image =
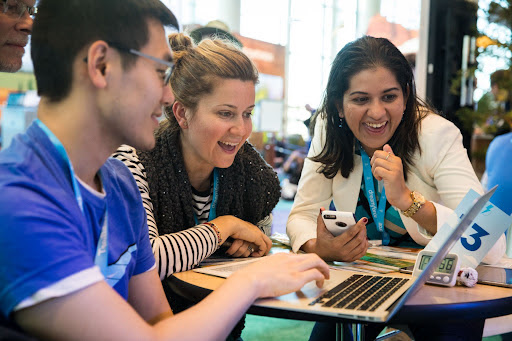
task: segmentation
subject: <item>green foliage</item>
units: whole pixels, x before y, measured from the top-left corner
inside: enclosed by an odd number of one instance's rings
[[[462,70],[458,70],[455,77],[452,81],[450,89],[450,92],[455,95],[460,95],[461,82],[462,80],[463,72]],[[468,68],[465,73],[465,75],[466,79],[467,79],[474,76],[477,66],[473,66],[473,67]]]
[[[460,108],[456,113],[463,125],[468,131],[472,131],[475,126],[480,129],[484,133],[494,135],[501,131],[509,131],[512,121],[512,111],[506,111],[503,109],[504,101],[496,101],[492,93],[487,93],[482,97],[478,103],[476,110],[466,107]]]
[[[489,8],[486,12],[486,14],[490,23],[495,23],[504,27],[508,28],[512,28],[512,1],[508,0],[495,0],[490,3]]]
[[[492,30],[486,29],[486,32],[481,32],[482,35],[486,33],[493,42],[490,44],[486,44],[482,53],[495,54],[500,50],[512,52],[512,0],[492,0],[489,5],[489,8],[484,12],[490,25],[496,25],[500,30]],[[507,34],[499,34],[498,31],[505,31]]]
[[[471,109],[467,107],[464,107],[459,109],[456,113],[462,123],[466,131],[471,131],[473,130],[473,126],[474,124],[481,125],[487,118],[487,114],[484,112],[479,112]]]
[[[472,131],[474,127],[478,128],[484,133],[491,134],[495,134],[500,131],[510,129],[512,121],[512,111],[507,112],[504,108],[510,108],[512,101],[512,73],[510,69],[496,71],[491,76],[491,84],[495,86],[494,94],[490,93],[485,94],[478,103],[476,110],[468,108],[461,108],[455,113],[468,131]],[[477,44],[480,48],[478,54],[497,55],[510,55],[512,52],[512,0],[492,0],[489,5],[489,9],[484,12],[487,17],[489,24],[493,24],[507,33],[499,36],[491,36],[488,32],[495,33],[496,30],[492,30],[487,29],[488,36],[481,32],[481,36],[477,40]],[[452,81],[451,92],[455,94],[459,93],[463,71],[459,71],[456,76]],[[472,76],[476,70],[476,66],[467,70],[466,78]],[[507,61],[510,67],[510,60]]]

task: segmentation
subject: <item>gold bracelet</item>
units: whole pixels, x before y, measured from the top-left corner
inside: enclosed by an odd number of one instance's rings
[[[215,224],[211,222],[206,222],[202,224],[208,226],[214,230],[217,236],[218,242],[217,249],[220,248],[220,247],[222,243],[222,239],[221,234],[219,230]]]
[[[404,216],[411,218],[426,202],[425,198],[419,192],[413,191],[410,194],[410,196],[413,201],[413,202],[409,208],[402,212]]]

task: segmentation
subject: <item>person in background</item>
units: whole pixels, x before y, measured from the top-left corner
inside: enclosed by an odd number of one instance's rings
[[[286,178],[282,181],[281,188],[282,186],[282,191],[281,195],[283,199],[288,200],[293,200],[297,190],[297,186],[299,181],[307,151],[305,147],[300,147],[299,149],[293,150],[282,166],[283,171],[286,175]]]
[[[308,152],[311,141],[311,137],[313,132],[312,126],[314,126],[314,117],[316,110],[306,103],[305,108],[311,114],[307,119],[303,121],[304,125],[308,128],[308,132],[310,135],[307,140],[304,147],[300,147],[292,151],[285,161],[282,165],[282,169],[286,176],[281,183],[282,190],[281,193],[282,198],[286,200],[293,200],[295,196],[300,178],[304,162]]]
[[[323,102],[320,107],[310,151],[305,162],[294,203],[287,224],[287,230],[293,250],[317,254],[325,260],[350,261],[358,259],[365,254],[369,245],[367,239],[381,240],[384,245],[424,247],[470,189],[483,193],[482,188],[471,166],[458,129],[417,98],[413,72],[410,65],[400,51],[388,39],[365,36],[350,43],[340,50],[333,63]],[[357,224],[336,238],[327,230],[318,212],[332,202],[337,210],[356,213]],[[505,240],[503,236],[483,261],[492,262],[499,261],[505,251]]]
[[[510,120],[507,116],[511,109],[511,102],[512,100],[510,90],[512,86],[512,79],[510,70],[497,70],[490,75],[491,91],[484,94],[478,102],[477,107],[477,112],[485,116],[486,120],[475,125],[475,133],[479,134],[486,133],[496,136],[510,132],[511,124]]]
[[[166,109],[166,119],[161,122],[156,134],[156,147],[150,151],[137,150],[129,146],[122,146],[114,156],[125,163],[132,172],[140,189],[147,215],[150,237],[160,276],[164,280],[173,273],[188,270],[213,253],[217,248],[215,241],[209,234],[211,224],[217,226],[226,237],[231,237],[231,246],[223,248],[226,254],[236,257],[262,256],[268,253],[272,243],[269,238],[272,221],[271,212],[280,198],[280,187],[277,175],[247,140],[252,130],[252,114],[255,98],[255,85],[258,79],[257,70],[248,57],[237,47],[228,41],[217,39],[204,39],[197,46],[192,43],[191,38],[181,33],[169,35],[169,40],[176,66],[171,74],[170,83],[175,99]],[[173,311],[180,311],[191,305],[172,292],[163,281]],[[231,234],[222,230],[229,229]]]
[[[310,136],[310,138],[312,138],[314,133],[314,129],[316,116],[315,115],[317,111],[317,109],[313,108],[310,104],[306,104],[305,108],[309,113],[310,111],[310,117],[303,121],[307,128],[308,128],[308,132]],[[308,141],[308,148],[309,150],[309,145],[311,141]]]
[[[36,13],[35,0],[0,0],[0,72],[16,72],[22,67],[22,57],[25,51],[24,48],[27,44],[32,28],[33,20],[32,16]]]
[[[191,309],[173,317],[162,288],[148,236],[144,208],[133,176],[122,162],[108,157],[124,142],[142,150],[155,146],[154,131],[163,106],[171,104],[172,95],[167,83],[172,64],[172,57],[163,26],[178,26],[174,15],[159,0],[69,0],[65,5],[59,0],[40,0],[32,38],[31,52],[41,102],[38,109],[38,119],[0,154],[0,257],[2,264],[0,275],[0,310],[4,320],[10,322],[9,331],[16,332],[14,322],[24,332],[44,340],[203,340],[224,338],[256,298],[283,294],[300,289],[305,283],[314,280],[319,286],[328,275],[328,266],[315,255],[272,255],[234,274],[217,290]],[[210,225],[211,234],[218,246],[224,237],[214,225]]]
[[[509,70],[497,70],[490,75],[491,90],[490,93],[492,97],[493,101],[493,105],[495,110],[499,108],[504,111],[511,111],[510,102],[511,100],[509,91],[511,79]]]

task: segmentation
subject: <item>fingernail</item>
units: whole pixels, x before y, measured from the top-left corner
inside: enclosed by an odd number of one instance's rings
[[[368,220],[365,216],[363,219],[363,223],[366,224],[367,224]]]

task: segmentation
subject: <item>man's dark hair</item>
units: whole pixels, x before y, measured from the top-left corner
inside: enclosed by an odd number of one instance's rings
[[[406,106],[401,123],[388,143],[392,147],[394,154],[402,158],[405,178],[407,179],[407,170],[411,166],[413,154],[417,149],[421,152],[418,138],[421,120],[425,115],[426,109],[421,107],[431,108],[417,98],[413,72],[409,63],[401,52],[388,39],[365,36],[348,44],[339,51],[332,65],[323,101],[318,114],[327,119],[326,135],[326,143],[322,151],[317,156],[310,158],[314,161],[323,163],[318,172],[322,173],[328,178],[333,178],[340,170],[343,177],[347,178],[353,169],[354,163],[354,148],[355,136],[345,122],[340,129],[339,112],[343,107],[343,97],[350,85],[350,81],[353,76],[362,71],[383,67],[393,73],[402,90],[403,94],[407,99]]]
[[[34,21],[31,43],[31,52],[39,95],[44,96],[53,102],[60,101],[68,95],[71,89],[72,76],[72,66],[79,52],[85,47],[95,41],[102,40],[116,43],[122,46],[139,50],[149,41],[148,19],[159,21],[164,26],[173,26],[178,29],[177,20],[171,11],[158,0],[40,0],[38,6],[38,13]],[[131,54],[122,53],[123,68],[127,69],[133,65],[137,57]]]

